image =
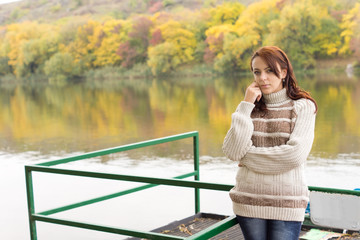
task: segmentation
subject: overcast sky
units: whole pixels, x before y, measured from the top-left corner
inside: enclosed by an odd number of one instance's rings
[[[8,3],[13,2],[20,1],[22,0],[0,0],[0,4]]]

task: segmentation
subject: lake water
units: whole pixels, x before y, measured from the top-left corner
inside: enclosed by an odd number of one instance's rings
[[[232,112],[243,98],[246,87],[251,81],[251,76],[232,78],[193,78],[111,80],[60,85],[44,83],[17,84],[4,82],[0,84],[0,186],[1,192],[0,239],[29,240],[24,173],[24,165],[37,163],[135,142],[192,131],[200,131],[200,169],[202,181],[233,184],[237,165],[223,156],[221,149],[223,139],[230,125]],[[350,189],[360,188],[360,78],[341,74],[310,76],[298,75],[300,85],[312,93],[319,106],[317,117],[314,146],[308,160],[307,175],[309,185]],[[62,213],[56,216],[106,225],[144,230],[149,230],[193,214],[193,190],[160,186],[134,194]],[[66,164],[69,168],[160,177],[171,177],[192,171],[192,141],[188,139],[177,142],[84,161]],[[36,211],[41,211],[128,188],[139,184],[49,175],[35,173],[34,178]],[[38,235],[40,240],[85,239],[122,239],[120,236],[42,223],[38,223]],[[201,211],[232,215],[230,200],[226,192],[201,191]]]

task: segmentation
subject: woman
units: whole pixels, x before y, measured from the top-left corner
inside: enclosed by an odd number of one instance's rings
[[[251,59],[251,69],[255,81],[248,86],[243,100],[232,115],[232,122],[223,144],[223,151],[228,158],[239,162],[239,167],[234,188],[230,192],[230,196],[233,203],[233,210],[236,215],[246,240],[287,240],[298,239],[308,200],[309,192],[304,177],[304,171],[305,163],[312,146],[314,135],[315,118],[317,107],[315,100],[306,92],[300,89],[297,83],[292,66],[287,56],[280,48],[273,46],[265,46],[256,51]]]

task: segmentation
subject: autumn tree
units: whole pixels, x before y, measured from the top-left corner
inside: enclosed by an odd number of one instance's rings
[[[317,48],[314,53],[314,58],[324,58],[332,56],[337,56],[342,46],[341,39],[341,34],[340,36],[341,30],[339,24],[335,19],[326,14],[320,21],[320,26],[321,26],[319,30],[314,38],[314,43]]]
[[[211,18],[209,24],[209,26],[214,26],[224,24],[234,24],[245,9],[245,7],[243,4],[236,2],[226,2],[213,8],[209,11]]]
[[[196,40],[194,34],[188,30],[183,27],[181,23],[173,20],[172,20],[159,26],[158,29],[161,31],[161,35],[164,41],[164,42],[154,46],[149,46],[149,53],[148,66],[151,67],[153,74],[156,75],[168,72],[175,69],[178,65],[191,62],[194,58],[193,54],[196,46]]]
[[[153,47],[149,48],[149,59],[147,63],[150,68],[151,66],[152,73],[155,75],[161,75],[167,73],[172,70],[174,70],[177,66],[181,64],[181,60],[180,59],[177,55],[177,50],[175,45],[171,42],[166,42]]]
[[[120,45],[117,50],[117,54],[121,57],[122,61],[122,66],[126,68],[130,68],[136,63],[142,63],[146,61],[147,57],[147,49],[149,45],[150,31],[152,24],[151,20],[145,17],[140,17],[136,19],[132,29],[128,35],[128,40]]]
[[[9,43],[7,43],[4,41],[6,33],[6,28],[4,27],[0,27],[0,76],[3,75],[11,74],[12,70],[8,63],[9,59],[8,55],[7,57],[7,52],[8,52],[7,48],[9,45]]]
[[[267,30],[268,29],[261,24],[267,25],[269,22],[278,17],[279,10],[278,1],[276,0],[263,0],[263,1],[251,4],[244,10],[240,14],[234,24],[223,24],[211,27],[206,31],[208,47],[205,57],[215,55],[214,60],[214,68],[218,71],[224,73],[246,69],[248,69],[248,61],[253,51],[261,45]]]
[[[173,12],[158,11],[150,16],[135,15],[127,19],[117,19],[107,16],[102,18],[78,17],[64,18],[52,23],[25,22],[6,25],[0,28],[0,75],[12,73],[20,78],[35,73],[44,73],[51,78],[68,75],[72,77],[83,74],[88,70],[110,66],[115,67],[121,66],[125,68],[142,67],[136,63],[146,63],[155,75],[167,73],[185,65],[205,62],[213,66],[216,71],[223,73],[245,70],[249,68],[249,59],[255,49],[265,45],[277,45],[287,52],[295,66],[306,69],[315,66],[315,59],[351,55],[360,57],[360,3],[341,3],[337,0],[260,0],[245,6],[235,1],[226,1],[222,4],[197,10],[180,8]],[[145,5],[152,6],[156,3],[165,7],[172,4],[172,1],[146,0]],[[57,65],[69,60],[70,65],[64,64],[58,71],[54,69]],[[138,0],[131,2],[134,8]]]
[[[340,53],[344,55],[354,53],[356,57],[357,55],[358,61],[359,63],[360,61],[360,7],[360,3],[356,3],[354,7],[347,12],[347,13],[343,15],[342,21],[340,26],[342,31],[341,33],[341,37],[343,42],[343,45],[341,49],[340,48]]]
[[[223,49],[224,37],[224,33],[220,33],[217,37],[216,35],[214,36],[212,35],[208,36],[205,42],[207,43],[207,46],[205,50],[203,58],[206,63],[211,64],[213,63],[216,57]]]
[[[118,55],[118,49],[120,45],[128,40],[128,34],[131,29],[131,22],[128,20],[117,20],[111,19],[104,22],[97,30],[92,39],[91,45],[94,49],[94,58],[95,56],[94,64],[96,67],[111,66],[119,66],[123,60],[122,56]]]
[[[321,28],[321,16],[325,15],[324,11],[328,9],[324,9],[317,5],[312,4],[311,0],[305,0],[303,1],[299,1],[293,4],[285,6],[282,10],[279,19],[272,21],[269,25],[270,33],[266,43],[273,45],[277,45],[283,49],[290,57],[295,67],[308,68],[313,67],[315,64],[314,54],[319,50],[319,45],[316,44],[317,38]]]
[[[217,58],[219,58],[224,54],[223,50],[224,36],[225,36],[230,33],[236,34],[236,30],[234,26],[230,24],[224,24],[220,25],[214,26],[210,28],[205,32],[206,36],[207,36],[206,41],[208,47],[208,51],[212,52]]]
[[[46,60],[57,51],[58,39],[56,28],[48,24],[39,24],[35,22],[24,22],[22,23],[12,24],[7,27],[5,36],[3,42],[4,47],[2,52],[3,56],[7,58],[9,67],[13,70],[16,76],[20,77],[37,72],[39,67],[42,67]]]
[[[204,56],[207,46],[206,39],[207,37],[205,33],[206,31],[209,27],[209,21],[211,20],[211,16],[208,9],[207,9],[199,11],[185,10],[184,10],[178,13],[178,14],[182,16],[182,21],[186,29],[193,33],[196,41],[196,46],[194,52],[194,61],[200,63],[204,61]]]
[[[76,62],[81,62],[85,67],[89,69],[94,67],[94,61],[95,59],[94,52],[96,44],[94,36],[98,36],[99,32],[100,23],[92,20],[90,20],[85,24],[78,27],[75,39],[66,46],[65,52],[71,53],[74,58]]]
[[[29,75],[35,73],[42,73],[45,62],[54,54],[58,51],[58,36],[56,31],[50,31],[43,34],[40,38],[36,39],[32,39],[23,43],[21,47],[21,51],[19,55],[19,60],[23,63],[16,66],[16,71],[18,75],[23,76]]]
[[[59,52],[55,54],[47,61],[46,62],[44,68],[44,72],[51,82],[52,81],[63,81],[77,77],[81,76],[83,72],[82,67],[79,62],[76,62],[73,56],[69,53],[63,53]]]

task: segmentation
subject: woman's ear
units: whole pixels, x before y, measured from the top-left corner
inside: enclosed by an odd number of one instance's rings
[[[280,74],[280,78],[283,79],[286,77],[287,73],[287,69],[282,69]]]

